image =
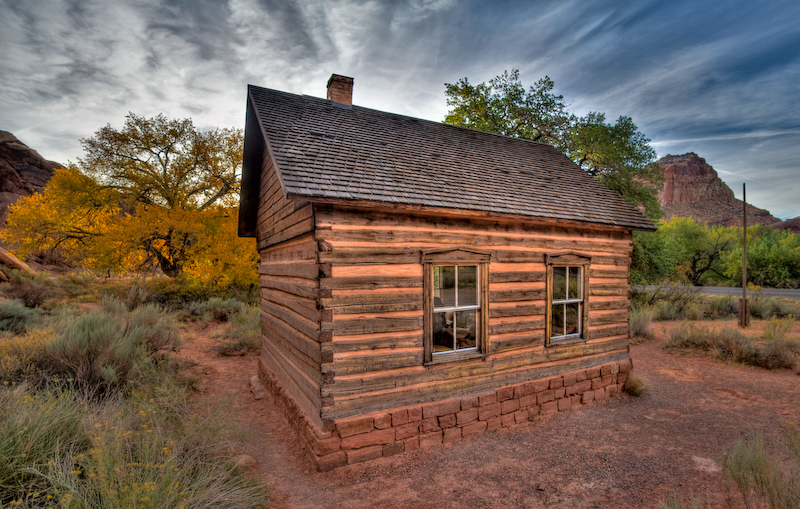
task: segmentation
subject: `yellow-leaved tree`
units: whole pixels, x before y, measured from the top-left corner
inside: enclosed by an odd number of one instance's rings
[[[254,240],[238,238],[236,224],[243,137],[240,129],[196,130],[190,119],[170,120],[161,115],[147,119],[130,113],[120,131],[108,125],[97,131],[93,137],[81,140],[85,155],[77,164],[58,171],[42,194],[21,199],[11,209],[3,238],[22,255],[37,254],[54,255],[73,264],[124,271],[157,268],[172,278],[186,272],[203,281],[221,285],[253,283],[257,281],[257,255]]]

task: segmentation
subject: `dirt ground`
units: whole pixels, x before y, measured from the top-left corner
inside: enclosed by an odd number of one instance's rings
[[[716,507],[725,507],[719,459],[726,445],[755,431],[773,439],[781,436],[783,423],[800,421],[800,377],[795,369],[774,371],[721,363],[700,352],[686,353],[662,350],[666,331],[680,324],[672,322],[654,323],[655,338],[631,347],[635,375],[643,380],[650,391],[639,399],[622,395],[612,401],[540,418],[522,426],[485,433],[462,441],[321,473],[315,471],[286,420],[269,397],[256,402],[249,390],[249,378],[257,369],[257,356],[219,357],[211,349],[215,341],[209,337],[214,326],[201,330],[194,327],[179,356],[197,363],[186,372],[202,380],[201,400],[218,400],[245,430],[247,438],[232,444],[237,451],[252,455],[259,462],[250,472],[269,483],[272,508],[492,508],[496,507],[609,508],[659,507],[657,502],[673,495],[698,497]],[[735,321],[702,322],[711,327],[736,326]],[[763,322],[756,321],[748,333],[754,335],[763,328]],[[796,323],[791,336],[800,337],[800,327]]]

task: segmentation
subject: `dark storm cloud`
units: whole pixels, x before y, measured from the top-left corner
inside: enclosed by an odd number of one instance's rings
[[[201,128],[243,125],[245,86],[250,83],[297,93],[324,95],[327,78],[334,72],[355,77],[354,101],[360,105],[441,121],[446,111],[444,84],[466,76],[476,84],[516,67],[526,86],[549,74],[575,114],[603,111],[611,121],[622,115],[631,116],[661,155],[693,151],[706,158],[737,193],[747,179],[750,201],[783,217],[800,215],[794,195],[800,139],[800,107],[796,85],[800,80],[800,2],[694,1],[543,1],[493,2],[442,0],[371,1],[363,0],[45,0],[38,2],[0,0],[2,14],[0,80],[2,129],[12,131],[47,157],[64,161],[81,155],[78,141],[106,123],[120,126],[128,110],[143,115],[191,116]]]

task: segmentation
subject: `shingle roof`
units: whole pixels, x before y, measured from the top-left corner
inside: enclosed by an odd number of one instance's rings
[[[579,221],[651,230],[656,228],[639,211],[587,174],[553,146],[355,106],[348,108],[333,105],[329,100],[280,92],[250,85],[249,95],[272,150],[288,195],[310,199],[362,200],[381,204],[406,205],[465,210]]]

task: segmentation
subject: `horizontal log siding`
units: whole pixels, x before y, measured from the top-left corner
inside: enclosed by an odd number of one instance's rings
[[[285,199],[270,157],[265,153],[259,204],[257,234],[260,262],[259,271],[261,286],[262,351],[261,356],[263,364],[272,370],[311,421],[322,427],[321,412],[322,354],[320,346],[320,323],[317,245],[313,232],[313,207],[308,203]]]
[[[548,225],[528,225],[471,220],[459,221],[432,217],[352,211],[330,206],[315,205],[315,235],[319,248],[317,261],[327,269],[320,279],[321,330],[331,334],[331,341],[322,343],[322,387],[322,419],[335,419],[378,410],[462,395],[628,357],[628,310],[630,233]],[[423,366],[423,357],[421,252],[428,249],[443,249],[468,246],[492,251],[489,267],[490,306],[484,313],[489,315],[489,352],[482,358]],[[567,345],[544,347],[545,283],[545,253],[574,250],[592,255],[586,341]]]

